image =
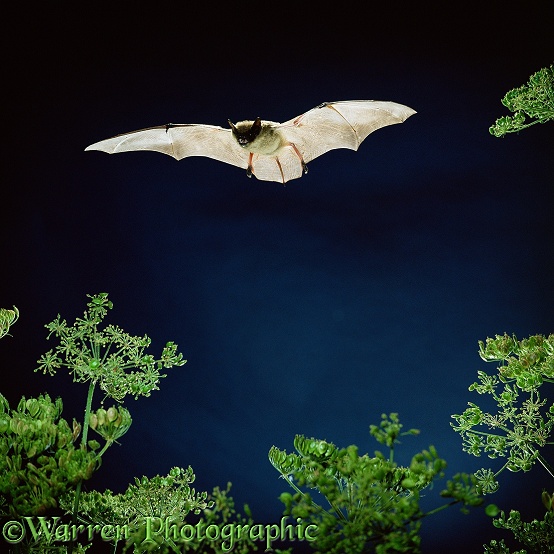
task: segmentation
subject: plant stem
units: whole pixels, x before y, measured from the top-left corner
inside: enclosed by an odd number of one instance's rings
[[[105,452],[106,452],[108,448],[112,445],[114,441],[107,441],[104,446],[101,450],[96,456],[97,460],[100,460]]]
[[[83,431],[82,435],[81,446],[84,446],[86,448],[88,436],[89,422],[91,410],[92,402],[95,386],[95,381],[90,381],[89,388],[87,397],[83,427]]]
[[[91,380],[88,391],[84,417],[81,447],[86,449],[88,434],[90,414],[95,386],[95,381]],[[82,478],[76,486],[72,517],[72,526],[76,525],[77,521],[79,503],[82,486]],[[69,547],[69,553],[72,554],[74,544],[72,540]]]
[[[546,460],[539,452],[537,455],[537,459],[550,475],[554,478],[554,470]]]
[[[460,502],[460,500],[452,500],[452,501],[448,503],[438,507],[417,517],[417,518],[414,519],[420,519],[436,513],[441,511]]]
[[[288,484],[303,497],[305,498],[305,494],[302,490],[298,488],[292,480],[288,478],[288,475],[281,473],[281,474]],[[319,511],[325,512],[329,515],[331,515],[330,513],[312,499],[310,504]],[[337,508],[332,505],[326,497],[325,497],[331,505],[337,515],[342,516],[342,519],[345,519],[343,514]]]

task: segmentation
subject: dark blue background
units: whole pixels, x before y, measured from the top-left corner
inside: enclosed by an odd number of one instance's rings
[[[409,9],[394,4],[268,4],[245,2],[187,8],[175,2],[152,8],[87,8],[71,4],[9,13],[4,20],[3,79],[3,163],[0,307],[19,306],[21,319],[0,345],[3,373],[0,390],[15,406],[20,397],[45,392],[63,396],[66,419],[81,418],[87,387],[73,384],[66,373],[50,378],[33,373],[38,357],[50,348],[43,325],[59,314],[71,321],[84,311],[87,294],[108,291],[115,307],[108,319],[134,334],[150,334],[156,354],[169,339],[178,343],[189,363],[170,371],[152,398],[126,401],[135,421],[120,445],[111,449],[90,486],[122,491],[134,476],[164,474],[174,465],[194,467],[199,491],[232,481],[236,503],[249,502],[257,522],[278,522],[282,507],[277,497],[286,487],[266,458],[272,444],[290,451],[295,433],[331,440],[341,447],[354,443],[371,454],[378,447],[367,431],[383,412],[398,411],[405,426],[422,429],[419,438],[406,438],[398,451],[401,463],[432,443],[449,462],[449,475],[490,465],[461,451],[461,438],[450,429],[451,415],[485,399],[467,391],[478,369],[495,370],[478,359],[477,341],[504,331],[521,336],[554,332],[552,271],[554,251],[552,123],[501,139],[492,138],[487,128],[507,110],[499,103],[504,94],[553,61],[552,10],[548,2],[525,2],[525,12],[508,13],[503,2],[455,5],[420,3]],[[203,157],[178,162],[156,153],[113,155],[82,151],[88,144],[119,133],[168,122],[216,124],[257,117],[282,122],[327,100],[389,99],[413,107],[418,113],[403,124],[384,128],[369,136],[358,152],[335,150],[311,163],[309,175],[283,185],[247,179],[244,171]],[[481,552],[483,543],[502,535],[480,511],[464,517],[456,507],[424,521],[424,552]],[[490,499],[505,509],[522,508],[524,517],[541,516],[540,492],[553,485],[539,466],[528,474],[502,474],[500,493]],[[427,508],[436,507],[440,485],[423,499]]]

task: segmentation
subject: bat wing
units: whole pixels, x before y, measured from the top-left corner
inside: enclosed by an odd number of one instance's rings
[[[405,106],[394,102],[354,100],[325,103],[293,119],[281,124],[275,124],[277,130],[283,139],[285,146],[274,156],[253,155],[252,171],[258,179],[282,182],[301,177],[304,172],[302,161],[306,164],[312,160],[333,149],[346,148],[357,150],[363,140],[372,132],[382,127],[403,122],[417,111]]]
[[[238,145],[232,135],[231,130],[216,126],[196,124],[169,124],[135,131],[119,135],[90,145],[85,150],[99,150],[110,154],[131,151],[154,151],[164,153],[178,160],[191,156],[205,156],[246,169],[248,165],[248,153]]]
[[[282,124],[279,129],[288,142],[294,143],[306,163],[333,149],[344,148],[357,150],[363,140],[371,133],[383,127],[404,122],[407,118],[417,112],[409,107],[393,102],[383,101],[370,101],[356,100],[325,103],[293,119]]]

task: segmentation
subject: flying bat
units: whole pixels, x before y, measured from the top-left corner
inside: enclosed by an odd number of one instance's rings
[[[366,100],[355,100],[324,103],[284,123],[279,123],[260,119],[241,121],[235,124],[228,120],[230,128],[201,124],[167,124],[143,129],[119,135],[90,145],[85,150],[97,150],[112,153],[146,150],[161,152],[178,160],[191,156],[205,156],[246,169],[248,178],[254,175],[257,179],[285,183],[289,180],[299,178],[308,171],[307,163],[333,149],[344,148],[357,150],[363,140],[372,132],[385,126],[401,123],[416,112],[411,108],[394,102]]]

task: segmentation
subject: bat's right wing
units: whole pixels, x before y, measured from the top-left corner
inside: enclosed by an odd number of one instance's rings
[[[133,151],[154,151],[164,153],[178,160],[191,156],[204,156],[246,169],[248,165],[248,152],[241,148],[233,137],[231,130],[216,126],[197,124],[168,124],[135,131],[119,135],[90,145],[85,150],[99,150],[110,154],[115,153]]]

